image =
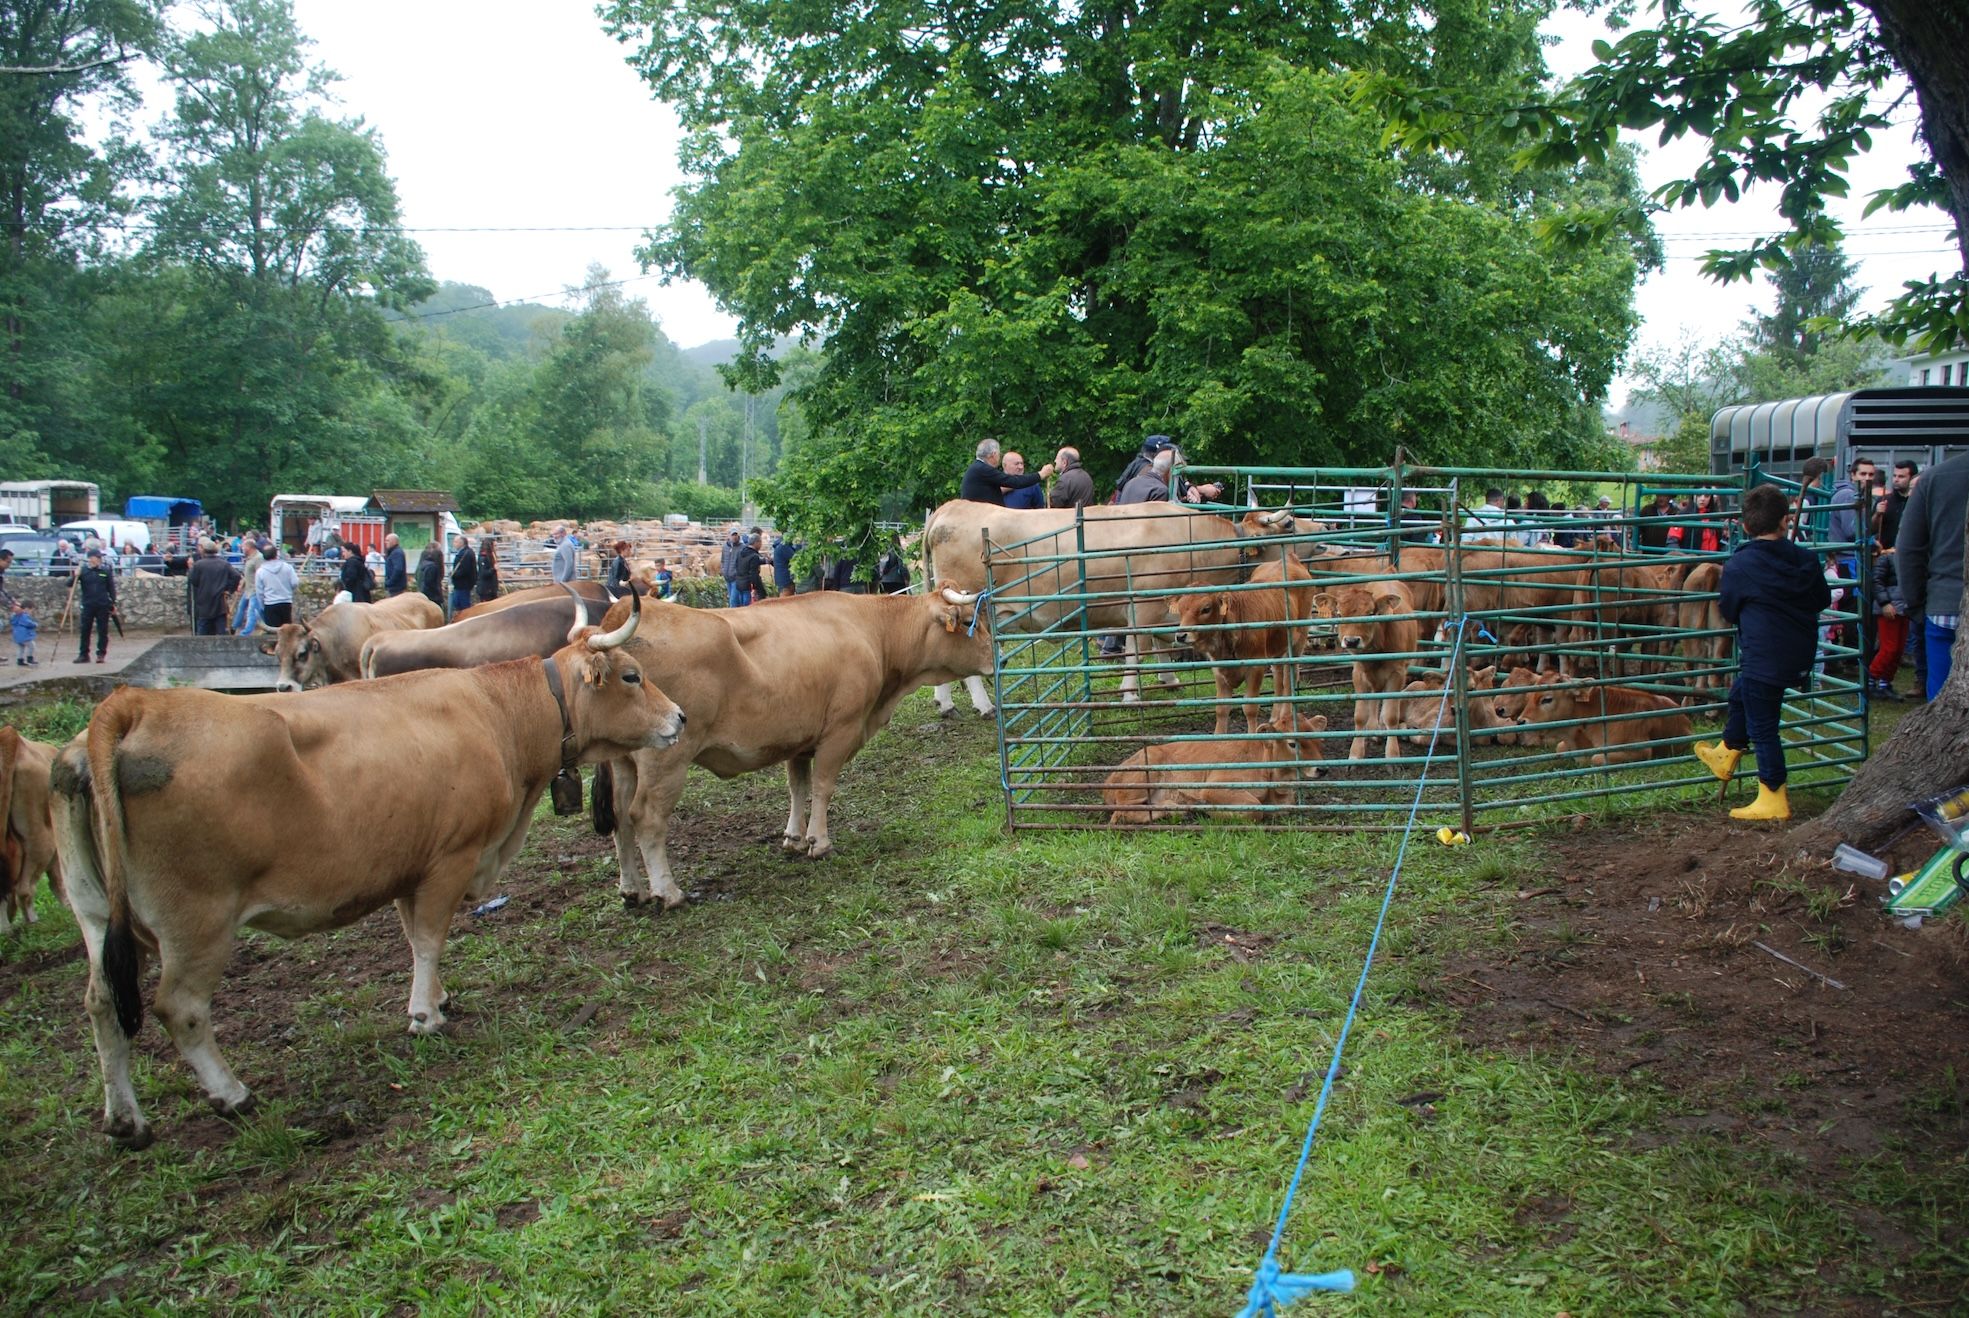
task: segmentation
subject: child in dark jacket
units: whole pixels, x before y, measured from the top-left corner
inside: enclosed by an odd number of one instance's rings
[[[1719,587],[1721,613],[1738,628],[1739,674],[1730,691],[1726,723],[1720,743],[1697,743],[1693,752],[1721,779],[1730,779],[1745,748],[1755,746],[1760,792],[1752,804],[1729,811],[1733,818],[1748,820],[1785,820],[1790,818],[1780,720],[1785,689],[1808,687],[1814,665],[1819,615],[1830,605],[1830,590],[1816,555],[1785,537],[1790,503],[1775,486],[1758,486],[1746,496],[1742,513],[1743,529],[1752,538],[1738,549],[1724,567]]]

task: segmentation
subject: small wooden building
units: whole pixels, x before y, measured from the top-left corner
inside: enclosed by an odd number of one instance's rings
[[[444,541],[445,533],[458,527],[455,516],[458,506],[450,492],[426,490],[375,490],[369,500],[368,511],[386,519],[386,532],[396,534],[407,557],[414,564],[425,545],[436,539],[442,549],[448,548]]]

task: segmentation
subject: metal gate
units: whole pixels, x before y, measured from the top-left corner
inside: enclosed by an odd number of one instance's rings
[[[1165,505],[1085,509],[1067,530],[984,548],[993,620],[1002,783],[1010,827],[1398,829],[1419,793],[1424,819],[1472,830],[1533,825],[1642,793],[1706,800],[1719,788],[1687,748],[1718,736],[1735,664],[1713,579],[1741,536],[1731,510],[1756,477],[1431,468],[1398,462],[1386,468],[1190,468],[1180,476],[1226,481],[1233,503],[1198,505],[1177,538]],[[1811,690],[1788,693],[1783,729],[1793,785],[1842,785],[1866,753],[1867,713],[1852,587],[1870,563],[1862,543],[1816,543],[1846,601],[1835,601]],[[1561,498],[1555,507],[1491,510],[1484,493],[1532,486]],[[1105,653],[1123,636],[1140,655]]]

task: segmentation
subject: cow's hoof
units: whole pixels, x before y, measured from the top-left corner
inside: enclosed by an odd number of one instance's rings
[[[623,906],[625,910],[634,911],[644,904],[646,899],[640,893],[624,891],[619,893]]]
[[[428,1016],[422,1013],[413,1013],[408,1026],[408,1032],[417,1035],[432,1035],[440,1033],[446,1021],[441,1013]]]
[[[1139,703],[1141,698],[1138,692],[1132,691],[1124,691],[1121,696],[1121,700],[1125,704]]]
[[[783,834],[781,846],[789,852],[804,852],[807,848],[807,841],[804,837],[791,834]]]
[[[251,1114],[257,1108],[257,1097],[249,1091],[236,1103],[214,1096],[208,1096],[208,1104],[218,1116],[230,1120],[242,1118]]]
[[[686,894],[680,891],[673,896],[666,896],[661,900],[660,911],[666,912],[684,905],[687,899]]]
[[[104,1122],[104,1132],[113,1144],[124,1150],[134,1152],[141,1151],[149,1147],[155,1139],[153,1128],[144,1123],[133,1121],[126,1117]]]
[[[830,854],[833,850],[831,841],[819,840],[811,840],[808,847],[807,854],[809,859],[820,859]]]
[[[944,719],[952,718],[956,712],[956,708],[953,704],[948,706],[939,706],[937,710],[938,717]]]
[[[994,718],[996,712],[995,707],[985,707],[977,711],[980,718],[986,719],[990,719]]]

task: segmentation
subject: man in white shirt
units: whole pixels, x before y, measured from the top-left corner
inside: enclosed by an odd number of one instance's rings
[[[1504,505],[1505,494],[1501,489],[1491,488],[1485,491],[1485,504],[1479,508],[1473,509],[1466,515],[1463,528],[1466,533],[1465,539],[1500,541],[1506,537],[1502,527],[1508,518]]]

